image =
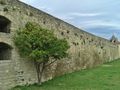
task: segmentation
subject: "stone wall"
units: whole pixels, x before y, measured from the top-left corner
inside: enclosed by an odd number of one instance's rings
[[[7,60],[3,61],[0,61],[0,90],[5,90],[3,89],[8,88],[14,85],[15,83],[15,74],[13,64],[11,61],[12,60]]]
[[[43,76],[42,81],[46,81],[55,77],[58,76],[75,71],[94,67],[97,65],[114,60],[115,59],[119,58],[120,54],[119,53],[119,46],[111,43],[107,40],[96,36],[86,32],[61,20],[41,11],[30,6],[20,2],[16,0],[0,0],[0,16],[4,16],[5,17],[11,21],[10,33],[1,33],[0,31],[0,42],[3,42],[9,45],[13,48],[12,51],[12,56],[11,60],[6,60],[8,61],[2,60],[0,62],[0,90],[4,90],[8,88],[12,87],[16,85],[32,84],[36,82],[37,82],[36,71],[32,61],[31,63],[30,61],[20,57],[17,49],[14,45],[12,38],[15,33],[16,30],[23,27],[28,21],[35,22],[39,23],[41,26],[50,30],[53,30],[56,36],[60,38],[66,38],[70,45],[70,49],[68,50],[69,54],[69,57],[62,60],[56,62],[50,66],[46,69]]]

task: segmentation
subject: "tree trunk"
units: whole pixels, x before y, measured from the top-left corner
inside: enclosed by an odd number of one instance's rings
[[[43,62],[41,67],[39,68],[41,68],[40,71],[39,75],[39,79],[40,83],[39,81],[40,85],[41,83],[43,72],[45,68],[45,62]]]
[[[36,62],[35,61],[35,65],[37,73],[38,83],[41,84],[42,76],[43,72],[45,68],[45,62],[40,63]]]
[[[38,82],[39,84],[40,81],[39,72],[40,74],[39,65],[36,61],[34,64],[35,64],[37,74]]]
[[[58,60],[55,60],[51,62],[46,65],[47,62],[46,61],[42,62],[39,63],[39,62],[34,61],[34,62],[36,69],[38,81],[39,84],[41,84],[42,76],[45,68],[47,67],[56,61]]]

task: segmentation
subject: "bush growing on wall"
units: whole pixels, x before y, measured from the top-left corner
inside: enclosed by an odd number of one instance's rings
[[[21,56],[30,59],[28,60],[33,60],[36,67],[37,75],[39,84],[40,82],[41,84],[41,80],[42,74],[45,68],[57,60],[61,60],[59,59],[64,58],[67,56],[67,51],[69,48],[68,42],[64,39],[59,39],[56,37],[55,36],[52,31],[45,29],[40,26],[36,23],[28,22],[25,26],[25,27],[20,29],[20,31],[19,29],[14,37],[14,42],[17,47],[19,51]],[[52,58],[52,62],[51,60]]]

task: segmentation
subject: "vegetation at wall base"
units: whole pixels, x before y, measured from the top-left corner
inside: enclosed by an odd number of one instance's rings
[[[84,70],[76,72],[69,74],[64,75],[59,77],[57,77],[52,80],[50,80],[46,82],[41,85],[33,85],[27,86],[17,87],[11,90],[120,90],[120,59],[109,63],[104,64],[95,68],[87,70]]]

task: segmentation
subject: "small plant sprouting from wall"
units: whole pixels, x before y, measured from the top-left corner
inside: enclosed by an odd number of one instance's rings
[[[61,35],[64,35],[64,32],[61,32]]]
[[[6,2],[4,1],[0,1],[1,6],[2,5],[6,5]]]
[[[67,51],[69,48],[68,42],[64,39],[59,39],[54,35],[52,31],[45,29],[40,26],[36,23],[34,23],[28,22],[25,26],[25,27],[17,31],[16,35],[14,37],[14,42],[17,47],[19,51],[21,56],[24,57],[28,58],[33,61],[36,67],[37,75],[38,79],[38,83],[41,83],[41,80],[43,72],[45,68],[53,63],[58,60],[62,60],[60,59],[63,58],[67,57]],[[53,59],[52,60],[52,61],[49,60]]]
[[[84,38],[81,44],[84,45],[85,45],[85,41]]]
[[[83,35],[80,35],[80,38],[83,38]]]
[[[6,7],[4,8],[3,9],[4,12],[8,12],[8,8]]]
[[[92,42],[95,40],[91,39],[91,43]]]
[[[30,11],[29,16],[31,16],[32,18],[33,14],[32,11],[31,13]]]
[[[46,24],[46,21],[43,21],[43,24]]]
[[[72,42],[72,44],[76,46],[80,44],[77,42]]]
[[[14,11],[17,9],[14,5],[12,8],[13,12]]]
[[[78,36],[78,34],[76,33],[73,34],[76,36]]]
[[[80,52],[79,50],[78,57],[80,57]]]
[[[76,44],[79,45],[78,41]]]
[[[101,54],[101,52],[98,53]]]
[[[71,42],[74,43],[72,44],[76,46],[76,43],[75,42]]]
[[[68,29],[67,31],[68,35],[70,32]]]
[[[105,47],[101,46],[101,50],[102,49]]]

